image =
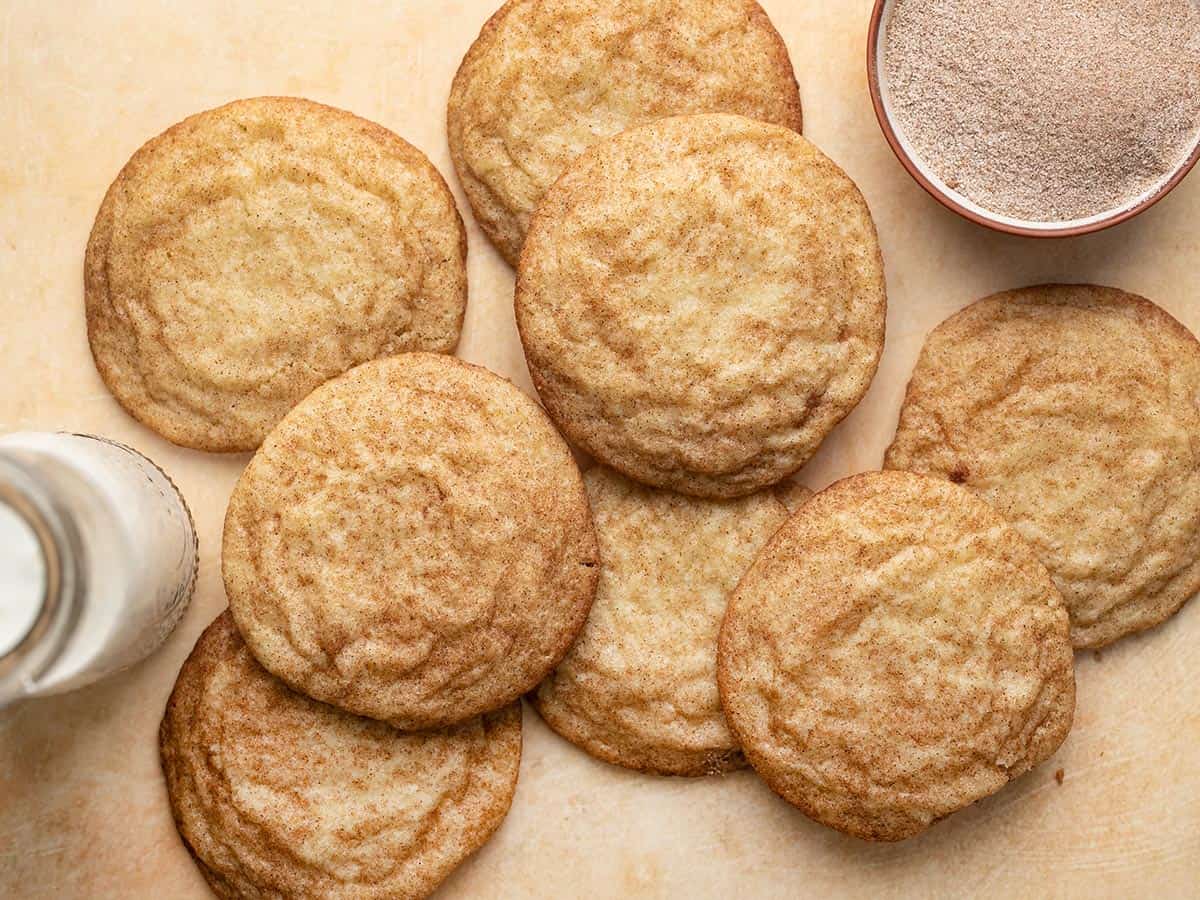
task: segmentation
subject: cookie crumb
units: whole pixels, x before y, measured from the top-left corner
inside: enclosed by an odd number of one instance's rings
[[[1064,781],[1065,775],[1064,769],[1060,768],[1055,771],[1054,776],[1056,782],[1060,785],[1062,785]]]

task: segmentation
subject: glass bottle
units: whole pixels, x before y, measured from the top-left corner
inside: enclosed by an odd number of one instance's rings
[[[103,438],[74,434],[25,432],[0,436],[0,707],[23,697],[55,693],[80,687],[135,663],[157,648],[176,625],[193,592],[198,558],[196,535],[190,513],[179,491],[161,469],[134,450]]]

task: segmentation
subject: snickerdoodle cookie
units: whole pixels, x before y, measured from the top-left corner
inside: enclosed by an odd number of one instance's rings
[[[598,536],[602,563],[595,604],[576,644],[536,693],[536,707],[552,728],[596,757],[622,766],[660,774],[701,775],[726,771],[745,765],[724,721],[716,684],[716,638],[728,595],[763,544],[787,516],[787,509],[769,491],[734,500],[705,500],[640,486],[607,468],[595,466],[584,475]]]
[[[1150,301],[1115,289],[1085,285],[1054,285],[1011,291],[981,300],[941,324],[929,335],[912,377],[885,466],[931,474],[963,484],[991,503],[1035,548],[1062,593],[1071,616],[1073,641],[1077,647],[1098,647],[1167,619],[1200,589],[1200,344],[1186,328]]]
[[[774,492],[779,501],[792,513],[815,495],[812,490],[806,486],[793,480],[787,480],[775,486]]]
[[[598,578],[596,540],[582,479],[567,446],[536,403],[503,378],[450,356],[409,353],[364,364],[316,389],[272,431],[239,480],[227,510],[223,543],[223,572],[232,615],[256,658],[296,690],[356,713],[414,730],[451,724],[503,706],[537,685],[567,651],[586,619]]]
[[[741,496],[782,480],[805,463],[831,429],[859,402],[874,375],[883,345],[886,304],[883,269],[873,221],[858,188],[835,164],[795,131],[737,116],[701,115],[659,119],[592,147],[551,188],[533,220],[517,276],[516,316],[531,375],[547,410],[566,434],[596,458],[646,484],[709,497]]]
[[[89,338],[98,371],[128,413],[176,444],[211,451],[251,451],[291,407],[322,382],[368,359],[409,350],[451,351],[457,343],[467,298],[465,231],[446,183],[423,154],[390,131],[347,112],[297,98],[265,97],[234,102],[190,117],[148,142],[132,157],[107,192],[92,231],[85,260],[85,297]]]
[[[731,595],[719,639],[718,676],[726,717],[748,760],[774,790],[815,820],[847,833],[871,840],[899,840],[915,835],[939,819],[990,794],[1051,755],[1065,738],[1073,718],[1075,688],[1067,612],[1056,588],[1030,546],[984,500],[948,482],[912,473],[884,472],[856,476],[837,483],[802,505],[771,539]]]
[[[513,705],[446,730],[406,735],[381,722],[350,715],[291,691],[256,663],[226,612],[205,630],[180,672],[160,728],[159,747],[172,810],[180,834],[214,892],[222,898],[307,897],[394,900],[424,897],[492,835],[507,813],[514,795],[521,752],[520,704]]]
[[[584,149],[631,126],[660,116],[704,112],[728,112],[772,122],[799,131],[802,124],[800,98],[786,47],[761,7],[751,0],[510,0],[489,20],[464,59],[454,81],[448,108],[449,141],[455,167],[482,229],[511,264],[516,265],[532,213],[551,184]]]

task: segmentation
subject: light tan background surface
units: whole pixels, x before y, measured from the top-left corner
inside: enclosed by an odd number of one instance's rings
[[[0,715],[0,898],[203,898],[208,892],[172,826],[157,758],[156,727],[176,673],[200,631],[225,605],[216,550],[226,499],[246,457],[211,456],[172,447],[125,416],[104,389],[87,353],[80,268],[91,221],[108,183],[140,144],[184,116],[235,98],[270,93],[298,94],[348,109],[390,127],[428,153],[453,186],[470,231],[470,303],[459,355],[505,374],[530,391],[511,311],[513,275],[475,227],[450,166],[444,128],[445,100],[458,62],[498,0],[179,2],[0,0],[0,429],[67,429],[111,435],[147,453],[173,474],[196,514],[203,563],[195,601],[165,649],[124,675],[73,695],[28,702]],[[1162,627],[1078,660],[1077,726],[1055,758],[1003,791],[901,846],[869,846],[813,824],[773,795],[750,773],[694,781],[639,776],[592,760],[551,733],[527,708],[524,757],[514,809],[494,840],[447,882],[438,897],[606,897],[1198,896],[1200,885],[1200,601]],[[1154,298],[1194,330],[1200,329],[1200,174],[1139,220],[1095,237],[1054,243],[1000,237],[957,219],[923,194],[892,158],[873,119],[865,83],[865,36],[870,0],[763,0],[792,54],[804,102],[806,133],[859,182],[878,221],[890,292],[887,350],[871,392],[801,475],[813,487],[880,464],[921,339],[941,318],[988,292],[1045,280],[1092,280]]]

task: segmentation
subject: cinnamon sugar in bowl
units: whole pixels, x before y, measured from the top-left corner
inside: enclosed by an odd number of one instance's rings
[[[1070,237],[1115,225],[1149,208],[1181,181],[1200,156],[1200,0],[921,0],[876,0],[868,41],[869,84],[879,122],[897,157],[914,178],[940,202],[972,221],[1004,232],[1041,237]]]

